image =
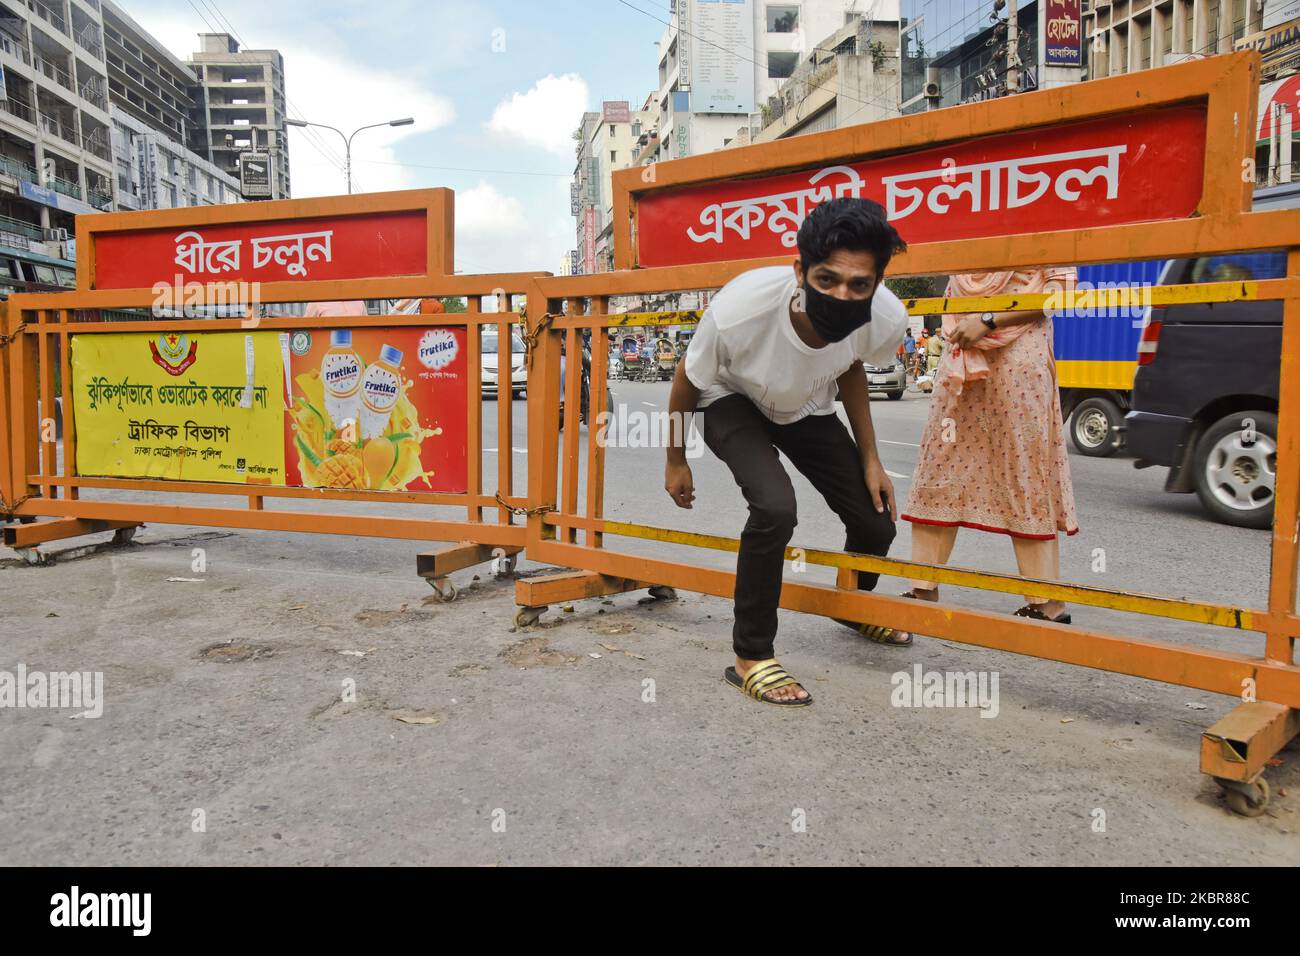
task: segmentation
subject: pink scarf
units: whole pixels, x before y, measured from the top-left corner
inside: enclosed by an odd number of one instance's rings
[[[952,275],[945,291],[945,297],[966,297],[1004,295],[1018,292],[1035,293],[1050,291],[1048,286],[1065,289],[1073,285],[1076,273],[1073,268],[1041,268],[1010,271]],[[983,352],[1008,346],[1035,324],[1026,323],[991,331],[967,350],[953,345],[939,374],[960,396],[964,382],[986,379],[989,374],[989,363]],[[943,315],[942,327],[946,339],[950,339],[959,321],[971,312]]]

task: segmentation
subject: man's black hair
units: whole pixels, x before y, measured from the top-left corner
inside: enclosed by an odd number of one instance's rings
[[[906,244],[888,220],[882,206],[872,200],[841,196],[819,204],[805,218],[797,233],[797,245],[805,273],[816,264],[827,261],[836,250],[863,251],[871,253],[876,261],[878,277],[882,276],[893,255],[906,250]]]

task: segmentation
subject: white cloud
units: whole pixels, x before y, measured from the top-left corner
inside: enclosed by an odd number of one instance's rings
[[[588,87],[579,75],[571,73],[558,76],[549,73],[525,93],[515,93],[497,105],[491,119],[486,125],[489,130],[504,136],[520,139],[561,155],[572,156],[574,149],[572,133],[579,125],[588,101]]]
[[[284,49],[287,97],[291,100],[290,115],[304,119],[329,123],[347,134],[364,125],[409,116],[415,119],[414,125],[402,127],[382,126],[356,134],[352,149],[354,191],[377,191],[412,188],[412,175],[396,164],[395,145],[402,139],[448,125],[455,119],[455,109],[449,98],[432,93],[399,74],[388,74],[354,65],[347,60],[289,47]],[[346,191],[342,171],[322,156],[322,148],[341,160],[345,145],[339,134],[320,129],[307,130],[290,128],[290,156],[293,196],[304,197],[337,194]]]
[[[366,124],[410,116],[417,122],[407,127],[380,127],[359,133],[353,140],[353,191],[377,191],[412,188],[413,176],[396,163],[395,145],[402,139],[449,125],[456,117],[452,101],[401,74],[380,72],[356,62],[347,53],[276,43],[284,58],[286,91],[290,116],[336,126],[346,134]],[[343,172],[344,141],[331,130],[288,128],[291,188],[294,198],[342,194],[347,190]],[[198,47],[195,22],[166,15],[142,14],[135,18],[183,62]]]
[[[554,215],[555,203],[545,203],[545,214],[532,213],[518,197],[502,193],[481,179],[475,187],[456,193],[456,270],[467,273],[486,273],[520,271],[556,271],[562,251],[573,245],[572,218]]]
[[[456,233],[469,239],[520,239],[527,233],[528,228],[522,203],[515,197],[503,194],[486,181],[480,180],[477,186],[456,194]]]

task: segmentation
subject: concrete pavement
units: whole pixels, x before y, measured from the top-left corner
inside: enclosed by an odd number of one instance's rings
[[[151,525],[128,547],[35,569],[0,551],[0,600],[5,608],[0,670],[102,671],[105,712],[97,720],[54,709],[1,709],[0,864],[735,863],[1278,865],[1300,863],[1300,772],[1294,745],[1268,774],[1276,796],[1263,818],[1234,817],[1197,769],[1198,733],[1234,705],[1228,698],[923,638],[909,651],[869,644],[826,620],[781,611],[780,656],[818,699],[812,708],[790,712],[748,701],[720,680],[731,655],[729,603],[686,593],[676,602],[642,602],[644,591],[550,610],[538,627],[512,631],[513,586],[482,571],[454,574],[463,596],[444,606],[412,571],[419,544]],[[1209,524],[1189,501],[1159,495],[1160,477],[1117,460],[1072,459],[1084,531],[1063,548],[1066,579],[1093,580],[1091,550],[1106,549],[1105,584],[1227,600],[1257,600],[1267,564],[1267,535]],[[735,534],[744,516],[728,477],[709,457],[697,463],[697,509],[679,513],[660,491],[654,450],[615,449],[610,455],[610,516]],[[973,708],[898,707],[891,676],[920,664],[925,670],[998,673],[998,716],[986,720]],[[927,401],[912,395],[902,403],[873,402],[888,468],[910,476]],[[1236,647],[1257,637],[1114,614],[1131,632]],[[834,520],[801,483],[798,541],[835,546]],[[1012,568],[1005,541],[963,532],[954,562]],[[953,589],[952,601],[1010,611],[1015,598]],[[620,402],[666,402],[666,387],[615,385]],[[1108,627],[1112,616],[1085,608],[1075,616]]]

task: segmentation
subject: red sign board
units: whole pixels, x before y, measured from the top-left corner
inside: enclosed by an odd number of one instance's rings
[[[797,230],[810,209],[831,198],[851,196],[879,201],[906,242],[919,243],[1092,227],[1186,217],[1195,212],[1202,193],[1206,135],[1206,109],[1202,106],[1178,106],[981,138],[890,157],[642,194],[637,203],[637,265],[650,267],[795,254]]]
[[[595,239],[596,234],[595,225],[595,209],[592,205],[584,208],[583,235],[583,273],[592,274],[596,272]]]
[[[1080,0],[1046,0],[1044,56],[1045,63],[1050,66],[1082,66],[1082,33]]]
[[[240,281],[255,282],[329,280],[424,275],[427,271],[427,213],[423,210],[400,211],[277,221],[259,221],[95,233],[95,289],[151,288],[158,282],[202,283]]]
[[[1259,127],[1256,140],[1268,142],[1273,132],[1273,105],[1280,105],[1292,113],[1293,131],[1300,128],[1300,122],[1296,122],[1300,115],[1300,74],[1262,86],[1260,90],[1258,117]],[[1279,123],[1279,134],[1281,134],[1281,123]]]

